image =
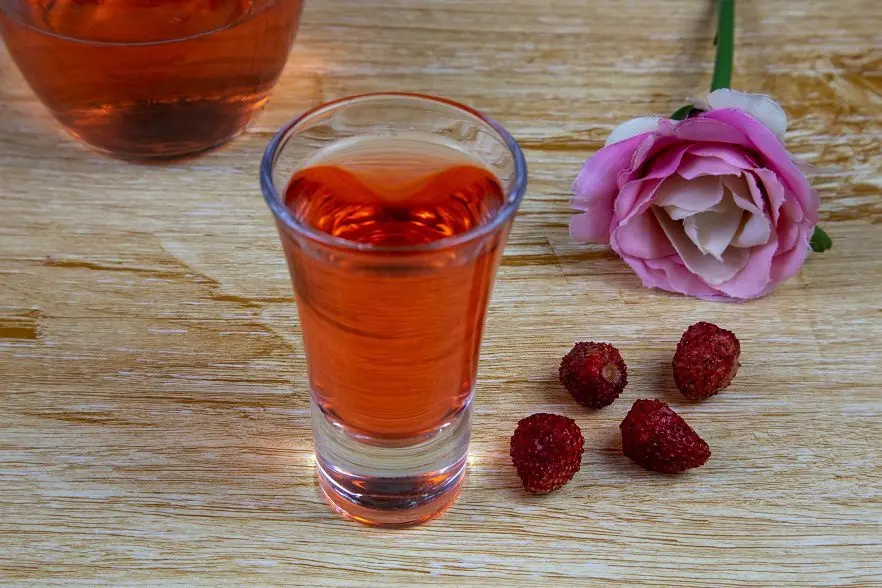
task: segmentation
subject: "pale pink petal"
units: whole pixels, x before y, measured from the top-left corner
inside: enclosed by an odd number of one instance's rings
[[[674,135],[681,140],[699,142],[727,143],[748,148],[752,147],[752,143],[738,125],[729,124],[726,122],[707,117],[716,110],[709,113],[705,113],[698,116],[681,121],[674,127]],[[755,121],[756,125],[763,126]],[[718,111],[722,113],[731,111]]]
[[[689,270],[711,286],[715,286],[731,279],[744,267],[750,256],[750,250],[735,248],[728,248],[722,256],[722,260],[718,260],[710,255],[702,254],[686,235],[683,229],[682,224],[669,218],[667,214],[656,206],[652,208],[659,223],[675,249]]]
[[[656,288],[668,291],[677,292],[670,283],[665,272],[659,269],[654,269],[649,267],[648,260],[645,260],[628,256],[621,257],[641,279],[644,286],[648,288]]]
[[[699,212],[691,210],[681,208],[674,205],[668,205],[663,207],[664,210],[668,215],[671,219],[679,221],[687,218]]]
[[[733,239],[730,245],[734,247],[748,248],[758,246],[767,243],[771,235],[771,229],[769,221],[764,215],[747,214],[746,218]]]
[[[771,282],[771,271],[772,261],[777,250],[777,240],[774,236],[767,244],[749,249],[730,248],[730,251],[741,251],[749,254],[749,259],[740,271],[731,279],[715,286],[720,291],[734,298],[747,300],[761,296],[766,293],[768,287]]]
[[[723,253],[729,246],[741,226],[742,218],[745,214],[744,210],[736,205],[732,197],[728,194],[723,200],[719,211],[705,211],[691,216],[683,221],[683,227],[685,232],[701,253],[710,255],[722,262]]]
[[[740,147],[723,143],[712,143],[695,143],[690,146],[689,153],[696,156],[713,157],[720,159],[733,166],[738,167],[744,170],[752,169],[758,166],[757,162],[750,154]]]
[[[620,188],[632,180],[647,177],[642,167],[658,155],[666,155],[654,163],[656,168],[653,172],[653,177],[663,177],[673,174],[679,162],[679,157],[674,153],[668,154],[662,153],[672,147],[680,147],[680,156],[686,151],[688,145],[677,145],[683,143],[673,135],[660,135],[661,131],[669,121],[663,119],[660,123],[658,132],[649,134],[635,151],[628,169],[620,173],[617,179]],[[676,163],[671,164],[667,161],[676,159]],[[672,171],[665,171],[672,167]]]
[[[748,176],[752,179],[751,174],[747,173],[740,176],[723,176],[721,180],[723,184],[732,196],[735,204],[744,210],[753,214],[762,215],[766,207],[762,194],[757,188],[755,191],[748,186]]]
[[[581,242],[608,243],[610,232],[610,220],[611,214],[607,211],[599,211],[596,213],[590,211],[582,214],[573,215],[570,219],[570,235],[575,240]]]
[[[608,242],[610,222],[617,190],[616,178],[620,170],[628,166],[636,148],[643,139],[639,137],[635,137],[597,151],[584,165],[573,185],[574,198],[569,202],[572,208],[587,212],[571,221],[570,229],[574,239],[603,243]]]
[[[623,221],[625,221],[633,216],[643,213],[654,201],[659,188],[663,184],[663,179],[648,179],[646,180],[635,180],[629,183],[624,186],[615,202],[614,207],[616,216]]]
[[[706,284],[699,278],[677,263],[678,259],[676,256],[646,260],[625,255],[623,259],[640,278],[644,286],[648,288],[654,288],[690,296],[695,296],[705,300],[724,301],[729,299]]]
[[[792,248],[786,251],[782,248],[778,250],[782,252],[777,255],[772,262],[772,271],[771,275],[773,283],[777,284],[786,280],[797,274],[811,251],[810,242],[810,237],[814,228],[804,223],[797,227],[795,242]]]
[[[712,109],[722,109],[733,108],[741,110],[766,126],[778,137],[782,138],[787,130],[788,120],[786,113],[780,105],[770,97],[762,94],[751,94],[724,88],[709,93],[706,98],[708,106]]]
[[[649,169],[645,169],[641,177],[647,179],[663,179],[675,175],[679,169],[681,165],[683,157],[689,152],[690,144],[685,144],[671,145],[655,154],[652,159],[643,163]]]
[[[681,145],[670,145],[659,153],[650,161],[645,161],[640,164],[636,171],[630,170],[623,172],[618,176],[620,193],[616,203],[616,210],[619,217],[624,219],[643,212],[648,198],[653,198],[659,183],[643,185],[643,182],[662,180],[676,174],[682,158],[689,148],[687,144]],[[641,169],[646,165],[650,166],[649,170]]]
[[[751,191],[745,177],[734,177],[730,176],[721,178],[732,196],[734,203],[747,213],[746,218],[742,220],[742,224],[732,241],[731,245],[737,247],[753,247],[767,243],[771,235],[771,226],[768,218],[756,205],[752,198]]]
[[[753,171],[762,183],[762,190],[750,173],[746,175],[748,185],[756,201],[758,196],[760,202],[765,201],[762,197],[763,191],[767,197],[771,210],[772,222],[777,224],[782,207],[785,203],[785,191],[778,178],[771,170],[760,168]],[[801,210],[795,211],[794,220],[801,219],[803,215]]]
[[[640,117],[629,120],[616,127],[610,134],[606,140],[605,145],[606,146],[657,130],[661,117],[655,116],[648,116],[646,117]]]
[[[723,196],[723,186],[718,176],[701,176],[691,181],[678,176],[673,176],[664,181],[657,194],[655,204],[662,207],[671,206],[695,212],[705,211],[719,203]]]
[[[675,205],[668,205],[663,207],[663,208],[673,220],[684,220],[691,216],[704,212],[721,212],[726,208],[722,199],[721,201],[704,211],[695,211],[682,208]]]
[[[732,165],[720,158],[696,156],[691,154],[686,154],[677,169],[677,174],[685,179],[690,180],[700,176],[713,175],[713,176],[732,175],[740,175],[742,169]]]
[[[787,252],[794,247],[797,243],[799,235],[799,225],[792,220],[789,216],[783,214],[776,228],[776,232],[778,241],[778,249],[779,253],[783,253]]]
[[[607,206],[611,206],[617,190],[616,178],[621,171],[629,166],[635,150],[645,137],[634,137],[629,139],[601,149],[585,162],[572,187],[574,194],[574,199],[588,202],[601,201]]]
[[[727,298],[687,269],[678,257],[674,256],[667,258],[649,259],[644,262],[649,272],[656,277],[656,282],[663,285],[654,285],[652,286],[686,295],[698,297],[705,300],[721,301]],[[663,279],[656,276],[659,271],[664,275]]]
[[[648,211],[633,217],[624,222],[611,232],[610,242],[614,249],[621,254],[644,259],[669,256],[675,254],[673,247],[653,214]]]
[[[716,121],[738,129],[748,138],[750,145],[767,160],[762,166],[773,171],[788,192],[792,194],[811,223],[816,223],[819,201],[817,193],[812,189],[807,179],[797,166],[779,138],[764,125],[749,115],[737,109],[722,109],[705,112],[700,118]]]

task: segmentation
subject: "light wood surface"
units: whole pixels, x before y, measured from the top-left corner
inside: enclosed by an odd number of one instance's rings
[[[308,2],[297,45],[270,107],[245,135],[217,153],[166,167],[145,167],[109,160],[77,144],[53,124],[3,51],[0,58],[0,584],[101,583],[352,585],[558,585],[623,580],[630,584],[712,585],[809,583],[867,585],[882,582],[882,161],[881,11],[876,0],[776,0],[739,3],[735,85],[776,95],[793,118],[787,141],[793,152],[819,168],[814,182],[822,195],[824,225],[835,241],[832,252],[812,256],[799,276],[765,299],[740,305],[708,303],[647,290],[606,247],[574,244],[567,235],[569,186],[582,162],[619,120],[638,115],[669,112],[706,88],[712,57],[712,2],[684,0],[317,0]],[[401,531],[376,530],[340,520],[319,499],[311,453],[305,364],[287,270],[256,181],[259,158],[271,134],[289,118],[320,101],[353,93],[391,89],[438,93],[474,106],[503,121],[526,149],[531,175],[530,188],[499,274],[485,335],[470,472],[463,495],[449,512],[425,527]],[[714,455],[705,467],[674,478],[644,471],[621,456],[618,425],[635,398],[666,399],[709,441]],[[582,470],[566,488],[544,498],[524,495],[507,456],[507,442],[517,420],[539,410],[575,417],[587,439]],[[743,368],[730,390],[702,404],[688,404],[674,391],[668,364],[682,329],[700,319],[733,328],[743,343]],[[620,401],[597,413],[578,407],[555,380],[558,360],[576,340],[607,340],[621,347],[632,381]]]

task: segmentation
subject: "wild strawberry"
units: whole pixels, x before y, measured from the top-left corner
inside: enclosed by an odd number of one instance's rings
[[[613,346],[605,343],[579,342],[573,348],[561,361],[559,372],[560,381],[579,403],[588,407],[598,409],[610,405],[620,394],[627,384],[627,367],[618,350]]]
[[[638,464],[648,469],[663,473],[677,473],[703,465],[709,458],[711,454],[709,446],[686,422],[665,403],[657,400],[637,400],[621,424],[622,444],[624,454]]]
[[[727,387],[735,376],[739,367],[740,349],[740,342],[733,333],[706,322],[699,322],[689,327],[682,336],[672,362],[674,378],[677,388],[688,398],[694,400],[706,399]]]
[[[526,491],[538,494],[548,493],[566,484],[580,468],[584,442],[580,428],[573,420],[563,416],[545,413],[536,413],[519,421],[510,443],[510,456]]]

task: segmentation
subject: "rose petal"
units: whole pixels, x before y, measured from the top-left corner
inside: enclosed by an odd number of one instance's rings
[[[605,146],[609,145],[657,130],[661,117],[655,116],[648,116],[646,117],[640,117],[629,120],[621,124],[614,129],[606,139]]]
[[[619,254],[645,259],[670,256],[676,253],[667,237],[653,214],[648,211],[642,214],[635,216],[624,222],[612,231],[610,238],[610,243]]]
[[[721,201],[704,211],[695,211],[681,208],[675,205],[668,205],[663,207],[664,209],[673,220],[683,220],[701,212],[720,212],[724,210],[723,200],[721,198]]]
[[[645,138],[641,137],[635,137],[601,149],[586,161],[573,184],[574,198],[588,202],[598,200],[611,202],[617,190],[616,180],[618,173],[629,165],[635,150]]]
[[[571,208],[591,212],[586,215],[577,215],[581,220],[572,219],[571,224],[571,234],[584,236],[586,240],[603,243],[608,242],[610,222],[612,218],[613,206],[617,190],[616,178],[619,171],[629,164],[634,151],[643,139],[636,137],[602,149],[587,160],[573,184],[574,197],[570,202]]]
[[[767,292],[767,288],[771,282],[771,264],[777,250],[777,238],[773,236],[767,244],[749,249],[731,248],[727,251],[738,251],[750,254],[747,262],[733,278],[715,286],[718,290],[732,297],[746,300],[761,296]]]
[[[711,175],[715,176],[728,175],[738,175],[742,172],[741,168],[734,166],[719,158],[697,156],[690,154],[685,154],[683,159],[677,170],[677,174],[685,179],[690,180],[700,176]]]
[[[781,106],[769,96],[758,94],[751,94],[724,88],[709,93],[706,98],[707,103],[711,109],[721,109],[734,108],[744,112],[763,124],[779,137],[783,137],[787,129],[788,121],[787,115]]]
[[[625,221],[635,215],[642,214],[655,199],[657,193],[664,180],[660,179],[648,179],[644,180],[635,180],[626,184],[619,194],[614,206],[616,216],[623,221]]]
[[[768,199],[773,223],[778,223],[778,221],[781,209],[785,202],[785,194],[784,189],[777,177],[771,170],[761,168],[753,171],[762,183],[762,187],[765,195]],[[751,174],[747,174],[746,178],[751,191],[755,198],[758,193],[760,201],[765,200],[762,198],[763,192]],[[794,220],[801,220],[803,216],[802,210],[796,210],[793,216]]]
[[[637,193],[630,193],[630,200],[628,188],[632,183],[650,180],[664,179],[676,174],[677,170],[680,166],[682,158],[690,149],[690,144],[670,144],[657,151],[651,150],[651,159],[635,162],[636,167],[619,174],[619,179],[620,194],[616,204],[616,208],[621,218],[625,218],[633,213],[633,207],[637,205]],[[641,149],[651,142],[647,141],[641,145]],[[635,160],[639,159],[639,150],[635,155]],[[656,142],[652,144],[657,147],[660,143]],[[644,166],[649,166],[649,170],[644,170]]]
[[[758,208],[760,207],[765,211],[770,211],[771,220],[773,225],[777,220],[778,214],[778,210],[774,203],[770,202],[768,195],[763,192],[757,179],[754,173],[747,172],[742,176],[748,189],[748,193],[754,206]]]
[[[776,231],[778,242],[778,248],[779,254],[787,252],[797,244],[799,233],[799,226],[786,215],[783,215],[777,226]]]
[[[718,158],[733,166],[746,170],[758,167],[758,164],[752,156],[740,147],[723,143],[695,143],[690,146],[688,152],[693,155]]]
[[[644,286],[648,288],[656,288],[671,292],[698,297],[706,300],[723,301],[730,299],[709,286],[683,266],[677,263],[678,259],[676,256],[645,260],[624,255],[623,259],[640,278]]]
[[[708,284],[715,287],[732,279],[748,261],[750,256],[750,250],[738,248],[728,248],[723,254],[721,260],[717,260],[713,256],[702,254],[686,235],[681,224],[669,218],[667,214],[656,206],[652,208],[659,223],[688,269],[700,277]]]
[[[769,240],[771,233],[771,228],[769,220],[766,216],[756,205],[753,199],[745,177],[737,177],[728,176],[721,179],[730,193],[735,204],[748,213],[742,220],[742,225],[732,240],[731,245],[737,247],[751,247],[764,244]]]
[[[802,225],[792,225],[797,228],[793,246],[789,250],[784,251],[783,247],[779,247],[779,253],[772,262],[772,267],[771,276],[773,284],[777,284],[792,277],[797,274],[811,251],[810,238],[813,230],[812,226],[803,223]],[[783,244],[783,235],[779,233],[780,242]]]
[[[701,176],[691,181],[678,176],[673,176],[664,181],[658,192],[655,201],[656,206],[674,206],[680,209],[696,212],[705,211],[719,203],[723,196],[723,187],[718,176]]]
[[[662,130],[668,126],[670,121],[662,119],[659,124],[659,131],[645,136],[644,140],[635,151],[629,168],[619,174],[618,183],[620,188],[632,180],[646,177],[643,171],[644,164],[664,151],[682,142],[678,138],[670,134],[666,135],[661,134]],[[677,160],[674,171],[680,160],[672,149],[672,155],[665,156]],[[656,177],[662,177],[661,174],[668,175],[673,172],[666,173],[660,170],[656,170]],[[688,146],[684,144],[680,150],[681,155],[685,152]],[[656,162],[657,166],[666,160],[660,157]]]
[[[711,255],[719,261],[723,261],[722,257],[723,253],[729,246],[739,229],[744,215],[744,210],[736,205],[731,195],[727,194],[723,199],[721,209],[717,211],[708,211],[695,214],[683,221],[683,227],[685,232],[701,253]]]
[[[778,137],[764,125],[742,111],[735,109],[723,109],[706,112],[701,117],[709,120],[713,120],[739,129],[748,139],[753,148],[764,157],[763,166],[773,171],[787,192],[793,196],[805,215],[813,225],[818,221],[819,195],[812,189],[805,176],[798,168]]]
[[[724,121],[708,118],[708,115],[714,112],[738,112],[736,111],[712,111],[679,122],[673,129],[673,134],[682,141],[726,143],[749,148],[754,146],[742,130],[736,125],[730,124]],[[660,133],[664,127],[660,125]],[[754,124],[761,126],[754,120]]]
[[[656,153],[651,160],[646,162],[648,168],[641,177],[647,179],[663,179],[672,176],[677,172],[681,165],[682,160],[689,150],[690,145],[686,144],[672,145]]]
[[[747,248],[758,246],[766,243],[770,237],[771,233],[771,229],[768,219],[761,215],[754,215],[748,214],[742,220],[742,224],[735,236],[729,244],[734,247]]]
[[[700,214],[702,212],[720,212],[724,207],[722,199],[721,202],[708,209],[705,211],[694,211],[683,209],[673,205],[665,206],[663,208],[673,220],[684,220],[696,214]]]
[[[649,260],[645,260],[622,255],[622,258],[641,279],[644,286],[648,288],[656,288],[676,292],[667,277],[663,270],[650,268],[648,264]]]
[[[575,215],[570,218],[570,234],[573,239],[580,242],[585,242],[604,243],[608,242],[610,233],[610,214],[601,211],[597,213],[593,213],[589,211],[582,214]]]
[[[660,288],[686,295],[695,296],[705,300],[721,301],[727,298],[689,271],[678,257],[674,256],[668,258],[648,259],[643,261],[647,272],[654,280],[655,284],[648,284],[645,277],[644,282],[647,286]]]
[[[689,210],[680,208],[674,205],[670,205],[662,207],[670,218],[678,221],[683,220],[697,213],[696,211]]]
[[[751,175],[749,173],[737,176],[724,176],[720,178],[726,190],[732,195],[734,203],[744,210],[753,214],[762,215],[766,207],[761,193],[757,195],[753,193],[748,184],[747,177]]]

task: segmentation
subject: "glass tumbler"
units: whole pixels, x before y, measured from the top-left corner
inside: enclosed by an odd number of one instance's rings
[[[527,172],[523,153],[505,128],[472,109],[443,99],[411,94],[374,94],[347,98],[320,106],[286,125],[269,145],[261,169],[262,191],[275,219],[293,282],[308,368],[319,484],[333,507],[344,516],[370,524],[386,526],[412,525],[431,519],[452,503],[459,492],[466,466],[471,426],[472,404],[484,318],[495,275],[513,219],[525,192]],[[313,178],[312,193],[294,202],[306,182],[292,178]],[[441,205],[425,204],[427,198],[450,193]],[[431,179],[415,178],[415,170],[432,170]],[[354,176],[339,169],[355,169],[362,184],[352,184]],[[425,239],[428,230],[442,232]],[[484,215],[476,223],[470,214]]]
[[[82,141],[117,157],[128,159],[168,159],[201,152],[221,144],[240,132],[266,101],[287,60],[300,19],[302,0],[0,0],[0,30],[9,52],[34,92],[64,128]]]

